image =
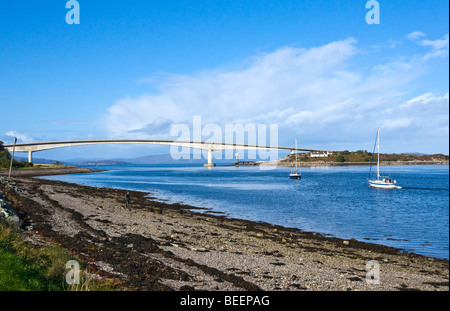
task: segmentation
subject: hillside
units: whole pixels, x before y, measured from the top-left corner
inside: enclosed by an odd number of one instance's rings
[[[3,142],[0,141],[0,169],[7,169],[10,167],[11,155],[3,146]],[[32,167],[33,165],[34,164],[23,161],[17,162],[19,161],[14,160],[13,162],[13,166],[11,167],[15,168]]]
[[[309,153],[298,153],[298,160],[300,165],[304,165],[321,163],[322,165],[357,164],[370,164],[373,157],[376,162],[376,153],[374,157],[373,154],[364,150],[352,151],[344,150],[346,151],[337,151],[326,157],[311,157]],[[380,154],[380,162],[383,164],[449,164],[449,156],[441,154],[424,155],[412,154]],[[292,165],[295,161],[295,155],[289,155],[280,160],[279,165]]]

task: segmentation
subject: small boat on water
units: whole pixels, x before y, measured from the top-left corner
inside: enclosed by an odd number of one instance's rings
[[[297,159],[297,153],[295,153],[295,162],[296,164],[294,172],[293,170],[289,175],[290,179],[301,179],[301,173],[299,173]],[[297,140],[295,140],[295,149],[297,149]]]
[[[375,179],[368,179],[369,185],[369,186],[373,188],[390,189],[399,189],[403,188],[397,185],[396,184],[396,180],[392,180],[389,176],[381,176],[380,173],[380,128],[378,127],[376,139],[377,151],[378,155],[377,160],[377,178]],[[372,161],[370,167],[370,172],[372,167],[373,158],[372,156]]]
[[[290,179],[301,179],[301,174],[297,172],[299,171],[296,170],[292,172],[289,175]]]

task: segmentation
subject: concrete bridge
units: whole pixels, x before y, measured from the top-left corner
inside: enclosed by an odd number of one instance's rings
[[[208,151],[208,163],[204,166],[216,166],[212,161],[212,151],[235,150],[280,150],[289,151],[293,154],[295,151],[316,152],[323,152],[324,150],[309,149],[288,147],[273,146],[250,145],[246,144],[224,143],[196,141],[164,140],[78,140],[76,141],[65,141],[43,142],[24,143],[15,145],[15,152],[24,152],[28,153],[28,162],[32,163],[32,158],[33,152],[48,150],[52,149],[86,145],[113,144],[144,144],[165,145],[183,147]],[[3,145],[11,153],[14,149],[14,145]]]

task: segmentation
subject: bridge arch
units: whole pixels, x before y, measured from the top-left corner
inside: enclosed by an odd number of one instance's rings
[[[251,150],[255,149],[260,150],[280,150],[289,151],[292,153],[296,151],[316,152],[325,151],[323,150],[310,149],[276,146],[269,146],[216,142],[192,141],[170,140],[142,140],[136,139],[108,140],[84,140],[64,141],[42,142],[24,143],[12,145],[4,145],[4,148],[11,152],[14,150],[16,152],[24,152],[28,153],[28,162],[32,163],[32,153],[46,150],[69,147],[85,145],[114,144],[151,144],[184,147],[195,149],[208,150],[208,163],[204,166],[215,166],[212,162],[212,151],[235,150]]]

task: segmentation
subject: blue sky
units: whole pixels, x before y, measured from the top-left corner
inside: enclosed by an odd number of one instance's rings
[[[365,18],[368,11],[365,0],[255,1],[94,1],[80,0],[80,25],[68,25],[66,19],[65,0],[31,1],[0,2],[0,105],[1,109],[0,140],[10,143],[16,135],[20,142],[100,138],[155,138],[170,139],[170,127],[175,124],[191,124],[194,116],[200,116],[205,124],[278,124],[279,145],[291,145],[296,137],[302,147],[338,150],[372,149],[377,124],[382,125],[382,147],[385,152],[449,153],[449,110],[448,106],[449,62],[449,4],[448,0],[416,1],[380,0],[380,24],[367,24]],[[46,151],[34,156],[61,159],[84,157],[114,158],[166,153],[168,148],[151,146],[97,146]]]

